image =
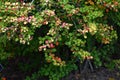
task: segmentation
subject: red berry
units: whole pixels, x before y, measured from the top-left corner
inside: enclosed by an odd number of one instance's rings
[[[50,43],[50,48],[54,48],[55,46],[54,47],[53,43]]]
[[[107,14],[109,11],[109,9],[106,9]]]
[[[46,40],[45,43],[48,44],[49,42],[50,41]]]

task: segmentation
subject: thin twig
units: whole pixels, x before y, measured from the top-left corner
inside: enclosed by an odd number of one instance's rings
[[[30,4],[31,6],[33,4],[34,0],[32,0]]]
[[[72,21],[75,26],[76,30],[78,30],[78,29],[75,22],[74,21],[72,17],[71,18]]]
[[[3,67],[1,63],[0,66],[0,73],[3,69]]]

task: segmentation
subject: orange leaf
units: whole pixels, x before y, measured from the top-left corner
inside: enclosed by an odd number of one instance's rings
[[[1,80],[8,80],[4,77],[2,77]]]

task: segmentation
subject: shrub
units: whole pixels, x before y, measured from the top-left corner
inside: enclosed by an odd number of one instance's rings
[[[115,16],[112,14],[118,12],[119,6],[119,0],[112,1],[110,0],[77,0],[32,0],[35,2],[29,3],[29,1],[25,3],[23,2],[0,2],[0,35],[3,37],[0,37],[1,41],[0,40],[0,45],[4,45],[0,47],[0,51],[1,55],[0,58],[3,59],[3,54],[7,57],[11,55],[26,54],[34,52],[41,52],[41,54],[44,54],[44,58],[45,62],[44,65],[51,66],[52,64],[52,67],[43,67],[40,73],[42,75],[48,76],[52,79],[54,79],[51,75],[55,75],[58,80],[60,78],[66,75],[66,71],[69,72],[74,69],[74,65],[77,58],[78,58],[82,61],[81,62],[85,60],[86,59],[93,59],[94,63],[98,66],[102,66],[105,61],[109,61],[111,53],[114,53],[114,48],[112,47],[116,41],[117,39],[117,34],[115,30],[113,25],[109,25],[108,18],[111,16]],[[66,69],[65,70],[63,74],[65,75],[58,76],[53,73],[51,68],[54,68],[53,71],[60,70],[60,73],[62,69]],[[49,72],[47,71],[51,70],[50,74],[43,73],[42,71]],[[69,69],[68,67],[64,67],[68,65],[72,67],[72,69]],[[59,74],[61,74],[57,72],[56,72],[54,73]]]

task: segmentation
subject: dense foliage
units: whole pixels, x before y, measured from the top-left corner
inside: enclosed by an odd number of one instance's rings
[[[34,80],[40,77],[41,76],[48,76],[52,80],[58,80],[66,75],[71,71],[77,68],[75,64],[76,60],[80,59],[81,64],[85,59],[89,59],[93,61],[96,67],[101,66],[108,65],[104,62],[107,62],[111,60],[111,55],[114,53],[115,49],[114,44],[115,46],[118,36],[116,29],[117,26],[120,26],[119,20],[120,13],[119,15],[120,1],[118,0],[38,0],[28,1],[18,0],[16,3],[16,0],[12,0],[10,1],[0,1],[0,60],[4,60],[18,56],[21,56],[33,54],[41,54],[43,55],[39,57],[42,58],[40,62],[43,62],[41,67],[38,72],[34,73],[32,78],[27,77],[26,80]],[[112,20],[113,24],[109,21]],[[37,60],[36,64],[39,63]]]

